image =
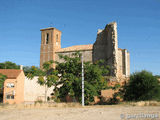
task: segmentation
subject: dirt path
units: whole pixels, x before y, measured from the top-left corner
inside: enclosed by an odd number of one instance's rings
[[[0,120],[123,120],[124,118],[128,118],[130,120],[137,120],[137,118],[133,118],[129,117],[129,115],[142,114],[156,114],[160,116],[160,107],[155,107],[151,106],[143,107],[123,106],[98,106],[94,107],[88,107],[80,108],[82,107],[74,108],[76,107],[61,108],[55,107],[51,108],[29,109],[1,109],[0,112]],[[140,119],[147,120],[146,118],[142,118]],[[160,120],[159,118],[155,120]],[[123,119],[121,119],[122,116]],[[151,118],[148,119],[151,120]]]

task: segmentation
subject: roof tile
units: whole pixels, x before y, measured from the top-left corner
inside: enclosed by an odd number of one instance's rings
[[[21,72],[23,70],[11,69],[0,69],[0,73],[7,76],[7,78],[12,79],[16,79]]]
[[[87,45],[78,45],[65,48],[58,49],[56,52],[63,52],[76,51],[88,50],[92,50],[93,49],[93,45],[91,44]]]

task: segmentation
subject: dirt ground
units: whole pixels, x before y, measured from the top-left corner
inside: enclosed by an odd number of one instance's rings
[[[109,106],[105,106],[77,107],[61,107],[41,108],[27,108],[29,109],[23,108],[4,108],[0,109],[0,120],[125,120],[123,119],[134,120],[140,119],[145,120],[151,120],[151,117],[155,119],[153,120],[160,120],[159,115],[160,117],[160,107],[158,106],[146,106],[142,107],[134,106],[122,106],[118,105],[112,106],[107,105]],[[134,116],[137,115],[141,115],[148,114],[153,115],[148,118],[140,116]]]

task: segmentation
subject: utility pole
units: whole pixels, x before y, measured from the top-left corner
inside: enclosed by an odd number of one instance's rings
[[[81,55],[82,65],[82,106],[84,106],[84,72],[83,59],[83,54]]]

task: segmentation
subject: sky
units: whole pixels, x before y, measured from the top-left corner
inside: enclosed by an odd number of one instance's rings
[[[116,21],[118,26],[117,25],[118,33],[118,42],[119,48],[128,49],[130,53],[130,57],[131,73],[138,71],[145,70],[143,69],[153,72],[153,74],[157,74],[160,75],[160,0],[0,0],[0,62],[11,61],[17,64],[27,66],[36,65],[34,66],[39,66],[40,60],[40,50],[41,34],[40,29],[50,27],[54,27],[62,31],[62,37],[61,39],[62,47],[67,47],[75,45],[92,44],[95,42],[98,29],[104,29],[105,25],[111,22]]]

